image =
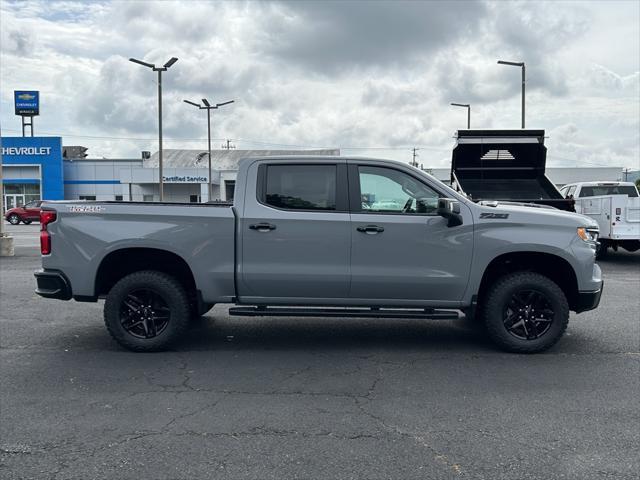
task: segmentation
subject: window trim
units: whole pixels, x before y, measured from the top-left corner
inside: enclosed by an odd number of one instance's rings
[[[315,162],[311,163],[303,162],[299,163],[283,162],[270,162],[266,163],[262,163],[258,166],[256,196],[257,202],[261,205],[275,210],[289,212],[322,213],[349,213],[348,190],[347,165],[343,163],[332,162],[320,163]],[[336,209],[332,210],[308,209],[300,209],[282,208],[266,203],[266,192],[267,170],[268,166],[332,166],[336,168]]]
[[[439,216],[437,213],[423,213],[385,212],[369,211],[362,208],[359,172],[359,167],[374,167],[384,169],[393,170],[397,172],[405,174],[432,190],[442,198],[449,198],[443,192],[410,172],[391,166],[368,163],[356,163],[348,165],[349,183],[349,190],[350,212],[355,214],[380,215],[418,216],[427,217]]]

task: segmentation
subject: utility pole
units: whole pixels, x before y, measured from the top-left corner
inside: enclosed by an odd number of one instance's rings
[[[173,57],[165,63],[162,67],[157,67],[153,64],[132,58],[128,59],[132,62],[149,68],[158,73],[158,118],[159,140],[159,199],[162,203],[164,197],[163,192],[163,148],[162,125],[162,72],[167,71],[174,63],[178,61],[178,58]]]
[[[412,150],[412,161],[410,164],[415,167],[416,167],[417,169],[418,165],[416,158],[420,155],[417,154],[418,148],[414,147]]]
[[[226,139],[225,143],[221,146],[222,149],[231,150],[229,149],[234,149],[236,148],[234,144],[233,146],[231,143],[231,139]]]

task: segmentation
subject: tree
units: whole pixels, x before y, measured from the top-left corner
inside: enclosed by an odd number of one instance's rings
[[[635,180],[635,184],[638,189],[640,189],[640,177]]]

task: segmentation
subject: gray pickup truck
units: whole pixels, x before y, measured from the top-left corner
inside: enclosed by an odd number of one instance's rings
[[[104,318],[108,331],[123,347],[140,352],[165,349],[182,335],[191,319],[207,312],[214,304],[229,303],[231,315],[260,316],[374,317],[443,319],[458,318],[460,310],[470,319],[482,321],[494,342],[506,351],[527,353],[545,350],[558,341],[567,327],[570,310],[578,313],[598,307],[603,285],[600,267],[595,263],[598,223],[587,217],[550,208],[494,203],[476,204],[425,173],[402,163],[381,160],[332,157],[267,158],[242,160],[238,173],[234,204],[191,204],[64,201],[43,203],[41,218],[42,270],[36,271],[37,294],[49,298],[94,302],[105,297]]]

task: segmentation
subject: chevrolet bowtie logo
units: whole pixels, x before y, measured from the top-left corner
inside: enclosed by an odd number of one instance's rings
[[[24,93],[17,96],[19,100],[31,100],[35,99],[35,95],[33,95],[28,93]]]

